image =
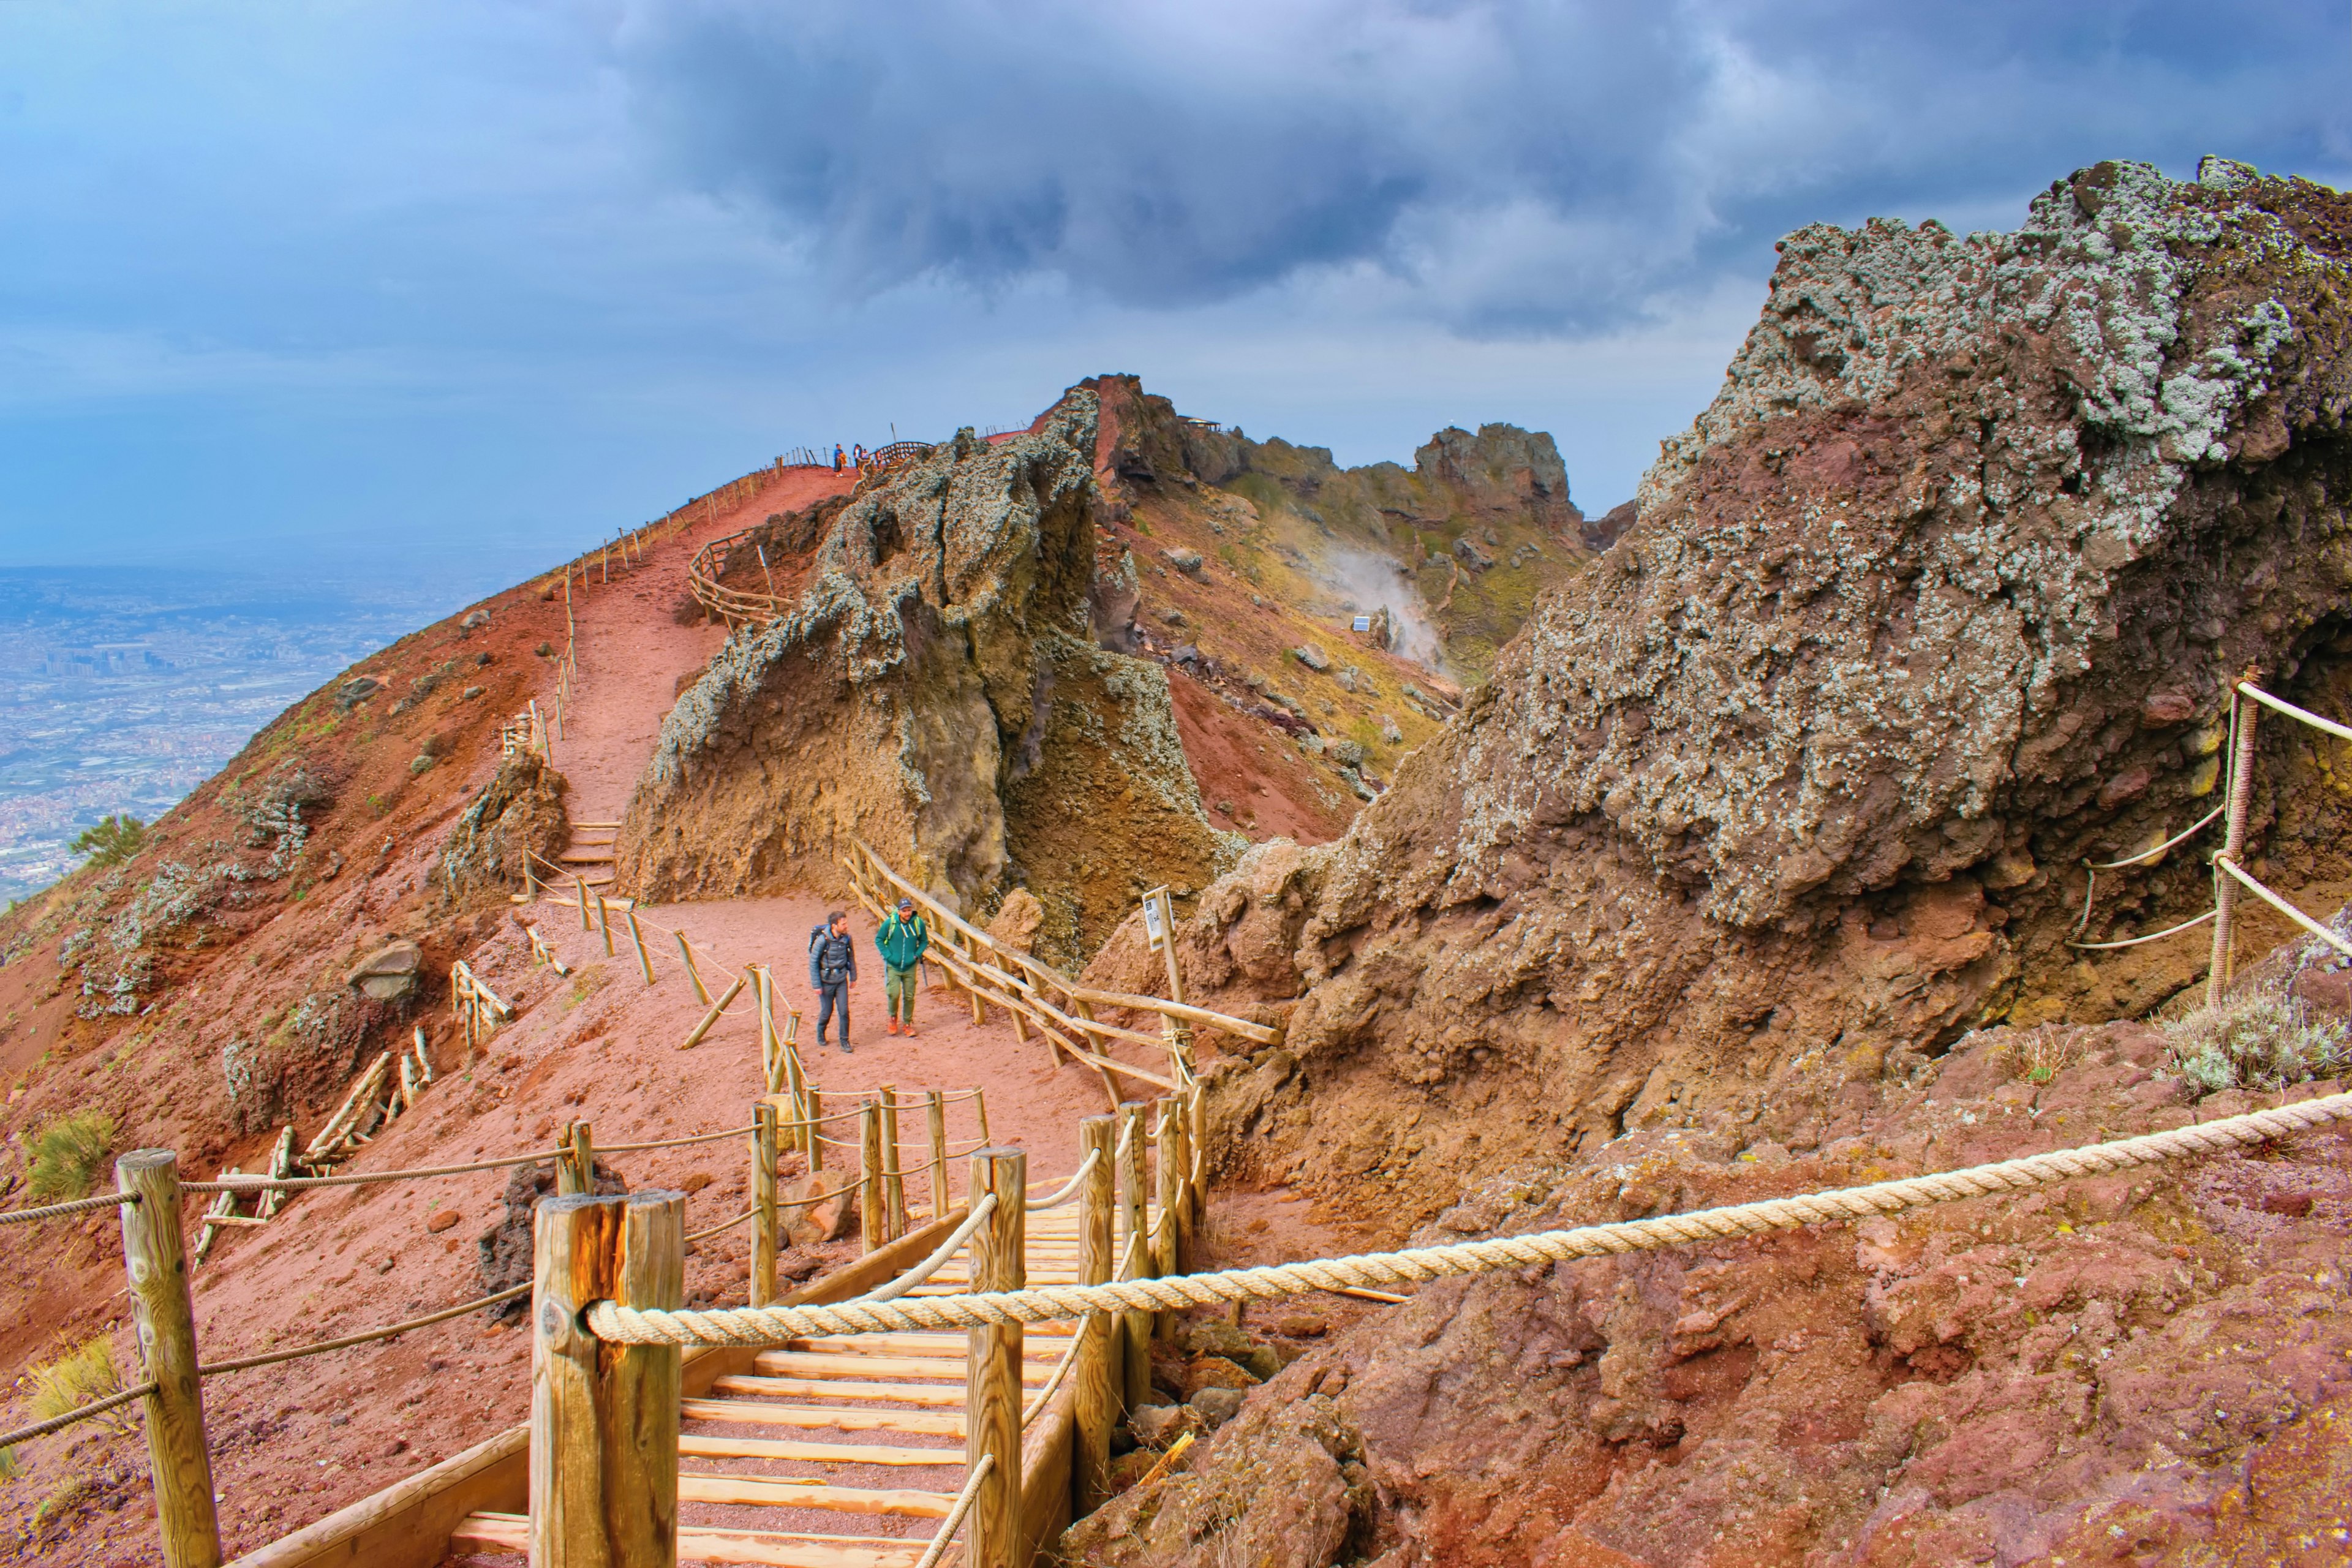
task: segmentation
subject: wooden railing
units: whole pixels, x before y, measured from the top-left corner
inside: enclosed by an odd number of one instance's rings
[[[1191,1030],[1197,1026],[1264,1046],[1281,1043],[1281,1028],[1191,1005],[1176,999],[1113,992],[1086,986],[1040,959],[1000,942],[895,871],[862,839],[852,839],[852,853],[842,860],[859,902],[878,920],[902,897],[911,899],[935,923],[927,957],[970,1001],[975,1024],[983,1021],[989,1005],[1004,1009],[1021,1040],[1034,1027],[1051,1051],[1095,1069],[1113,1109],[1122,1101],[1114,1074],[1171,1092],[1188,1089],[1194,1080]],[[1164,1074],[1114,1058],[1108,1053],[1112,1042],[1140,1044],[1166,1051],[1168,1068]],[[1094,1015],[1097,1006],[1158,1015],[1162,1031],[1157,1036],[1100,1020]],[[1181,990],[1181,975],[1171,959],[1171,990]]]

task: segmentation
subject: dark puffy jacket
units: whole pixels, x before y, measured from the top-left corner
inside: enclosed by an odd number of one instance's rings
[[[812,933],[810,954],[810,983],[813,988],[821,988],[824,984],[857,980],[855,944],[849,934],[834,935],[827,927],[820,927]]]

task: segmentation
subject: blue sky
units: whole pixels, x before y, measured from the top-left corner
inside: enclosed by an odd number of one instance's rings
[[[1555,433],[1580,504],[1605,509],[1707,398],[1760,300],[1777,237],[1808,221],[1935,216],[1958,228],[2013,226],[2032,191],[2101,157],[2139,157],[2185,175],[2206,151],[2341,185],[2352,173],[2352,25],[2344,4],[1768,4],[1030,3],[584,4],[14,1],[0,9],[0,565],[147,559],[490,587],[796,446],[1022,422],[1080,375],[1129,370],[1190,412],[1332,447],[1343,461],[1402,458],[1436,426],[1503,418]]]

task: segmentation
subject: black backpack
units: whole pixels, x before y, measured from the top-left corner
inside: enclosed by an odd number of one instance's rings
[[[809,947],[811,956],[814,960],[821,984],[835,984],[848,979],[848,959],[846,952],[837,960],[825,951],[831,941],[830,926],[820,922],[812,931]],[[845,949],[849,939],[845,939]]]

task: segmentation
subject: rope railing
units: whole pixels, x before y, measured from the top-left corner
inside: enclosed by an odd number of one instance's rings
[[[2224,854],[2216,856],[2215,864],[2231,877],[2303,929],[2325,942],[2347,957],[2352,957],[2352,942],[2308,915],[2249,874],[2230,857]]]
[[[757,1131],[757,1123],[676,1139],[598,1147],[597,1154],[634,1152],[688,1146],[750,1135]]]
[[[916,1563],[915,1568],[936,1568],[941,1558],[972,1507],[980,1488],[992,1469],[996,1458],[992,1453],[983,1453],[971,1469],[963,1487],[939,1530]]]
[[[0,1435],[0,1451],[4,1451],[22,1442],[44,1436],[107,1413],[156,1391],[157,1384],[149,1381],[40,1422]]]
[[[260,1367],[385,1340],[408,1331],[441,1322],[528,1295],[533,1287],[528,1283],[404,1321],[328,1341],[224,1362],[200,1364],[198,1376],[208,1376]]]
[[[688,1243],[708,1239],[732,1229],[755,1216],[759,1211],[755,1205],[731,1219],[702,1231],[687,1235],[683,1239]]]
[[[1027,1212],[1035,1213],[1057,1208],[1075,1199],[1081,1184],[1100,1161],[1099,1150],[1091,1151],[1076,1171],[1060,1189],[1045,1198],[1025,1201],[1024,1207]]]
[[[1039,1390],[1023,1413],[1021,1426],[1024,1431],[1045,1409],[1063,1384],[1083,1342],[1085,1330],[1073,1337],[1071,1342],[1058,1360],[1049,1379]]]
[[[562,1149],[551,1150],[458,1165],[406,1169],[371,1173],[352,1173],[314,1177],[284,1177],[233,1175],[209,1180],[180,1183],[182,1191],[195,1193],[237,1193],[299,1190],[319,1187],[363,1184],[469,1173],[555,1161],[569,1152]]]
[[[797,1337],[947,1329],[1066,1320],[1097,1311],[1168,1311],[1301,1295],[1337,1289],[1390,1286],[1859,1219],[2262,1143],[2352,1116],[2352,1092],[2137,1137],[1930,1175],[1670,1215],[1430,1247],[1194,1275],[1141,1279],[1087,1286],[1046,1286],[998,1293],[911,1299],[875,1304],[751,1308],[718,1311],[635,1310],[598,1300],[585,1313],[586,1326],[601,1339],[618,1343],[769,1345]]]
[[[137,1194],[110,1194],[63,1202],[37,1208],[0,1211],[0,1224],[30,1222],[137,1202]]]
[[[973,1205],[964,1221],[926,1258],[898,1279],[856,1300],[864,1302],[881,1302],[893,1300],[929,1280],[941,1267],[961,1250],[976,1230],[997,1208],[997,1194],[986,1194]]]

